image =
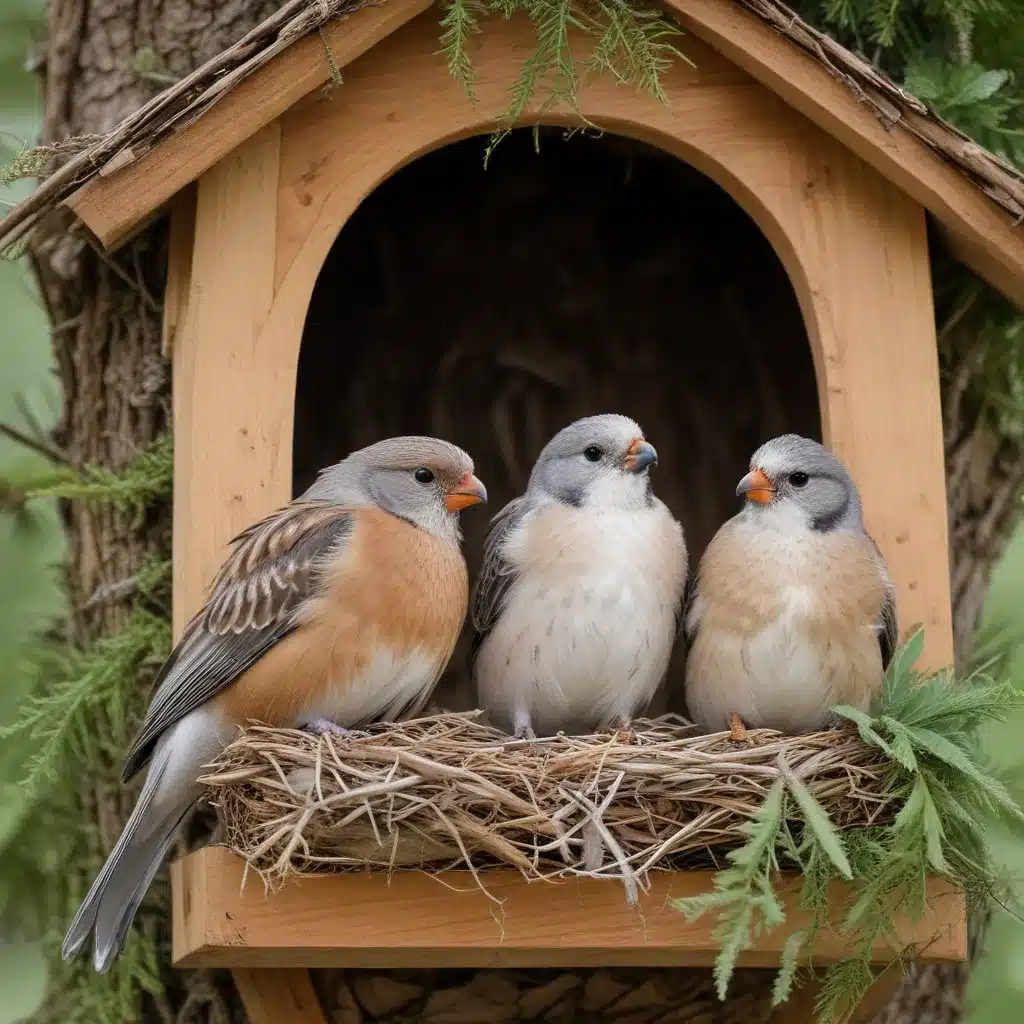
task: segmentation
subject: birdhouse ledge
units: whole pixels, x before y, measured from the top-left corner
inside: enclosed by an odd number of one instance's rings
[[[741,929],[731,967],[777,967],[791,955],[796,932],[806,936],[798,962],[831,965],[855,959],[876,970],[905,958],[933,962],[966,959],[965,895],[945,877],[878,892],[871,885],[891,867],[853,853],[869,835],[882,856],[896,858],[910,776],[880,748],[849,728],[796,737],[755,729],[739,744],[728,733],[702,735],[676,715],[635,723],[630,732],[516,741],[486,726],[473,713],[447,714],[335,736],[251,726],[227,747],[203,779],[220,816],[226,848],[206,848],[173,865],[175,964],[234,968],[388,967],[722,966],[723,930]],[[759,909],[737,925],[745,900]]]

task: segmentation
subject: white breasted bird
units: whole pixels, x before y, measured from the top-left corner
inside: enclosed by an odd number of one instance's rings
[[[645,709],[665,675],[676,636],[685,588],[687,557],[682,528],[652,490],[648,472],[658,456],[636,422],[624,416],[608,414],[581,419],[562,430],[545,447],[532,471],[526,493],[508,504],[493,520],[471,604],[475,634],[472,646],[472,672],[480,703],[496,725],[520,737],[587,732],[601,728],[625,728],[633,717]]]
[[[841,702],[866,710],[881,689],[884,671],[898,642],[894,591],[883,555],[864,528],[860,497],[848,471],[833,454],[817,442],[792,434],[770,440],[755,452],[736,493],[746,498],[743,509],[720,528],[704,554],[690,588],[685,623],[687,640],[686,701],[691,719],[709,732],[730,728],[734,739],[745,738],[744,726],[770,728],[789,733],[816,731],[830,725],[830,707]]]

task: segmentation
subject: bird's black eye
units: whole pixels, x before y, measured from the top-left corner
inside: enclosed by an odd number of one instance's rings
[[[603,457],[603,452],[601,448],[595,445],[591,445],[586,448],[583,453],[586,459],[591,462],[597,462]]]
[[[807,473],[800,471],[789,474],[789,481],[794,487],[799,488],[805,487],[809,480],[809,477]]]
[[[416,470],[414,474],[416,481],[422,484],[427,484],[432,483],[435,477],[433,472],[426,468],[421,467]]]

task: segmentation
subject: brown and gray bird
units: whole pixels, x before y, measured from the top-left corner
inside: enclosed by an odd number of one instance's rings
[[[75,955],[93,933],[95,969],[106,972],[122,948],[134,915],[185,814],[203,791],[195,779],[247,720],[324,732],[414,713],[423,707],[452,654],[466,613],[469,588],[457,512],[487,498],[467,453],[444,441],[423,437],[400,437],[372,444],[326,470],[300,498],[241,533],[215,579],[207,603],[189,624],[158,676],[151,706],[123,770],[126,782],[149,760],[149,772],[135,809],[69,929],[62,949],[65,959]]]
[[[624,726],[647,706],[665,675],[676,635],[686,581],[687,555],[681,526],[652,491],[649,470],[658,456],[635,421],[620,415],[601,415],[579,420],[559,432],[543,449],[532,471],[526,493],[508,504],[493,520],[472,602],[473,623],[472,672],[480,703],[497,726],[522,737]]]
[[[730,728],[735,739],[744,738],[744,725],[797,733],[820,730],[830,724],[829,707],[842,702],[865,710],[879,691],[897,640],[894,591],[884,558],[864,527],[860,498],[850,474],[833,454],[816,442],[793,434],[769,440],[753,454],[749,473],[738,483],[737,494],[745,497],[744,508],[718,531],[704,554],[692,584],[684,625],[687,640],[686,701],[691,718],[709,732]]]

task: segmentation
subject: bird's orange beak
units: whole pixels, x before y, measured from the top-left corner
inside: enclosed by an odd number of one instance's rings
[[[623,466],[626,470],[633,473],[640,473],[649,466],[657,464],[657,453],[655,448],[643,438],[635,438],[630,443]]]
[[[448,511],[455,512],[479,503],[485,503],[487,499],[487,492],[482,482],[473,473],[467,473],[457,485],[447,494],[446,505]]]
[[[775,494],[774,488],[768,476],[762,469],[758,468],[744,476],[736,488],[736,496],[746,496],[749,500],[763,504],[771,502]]]

